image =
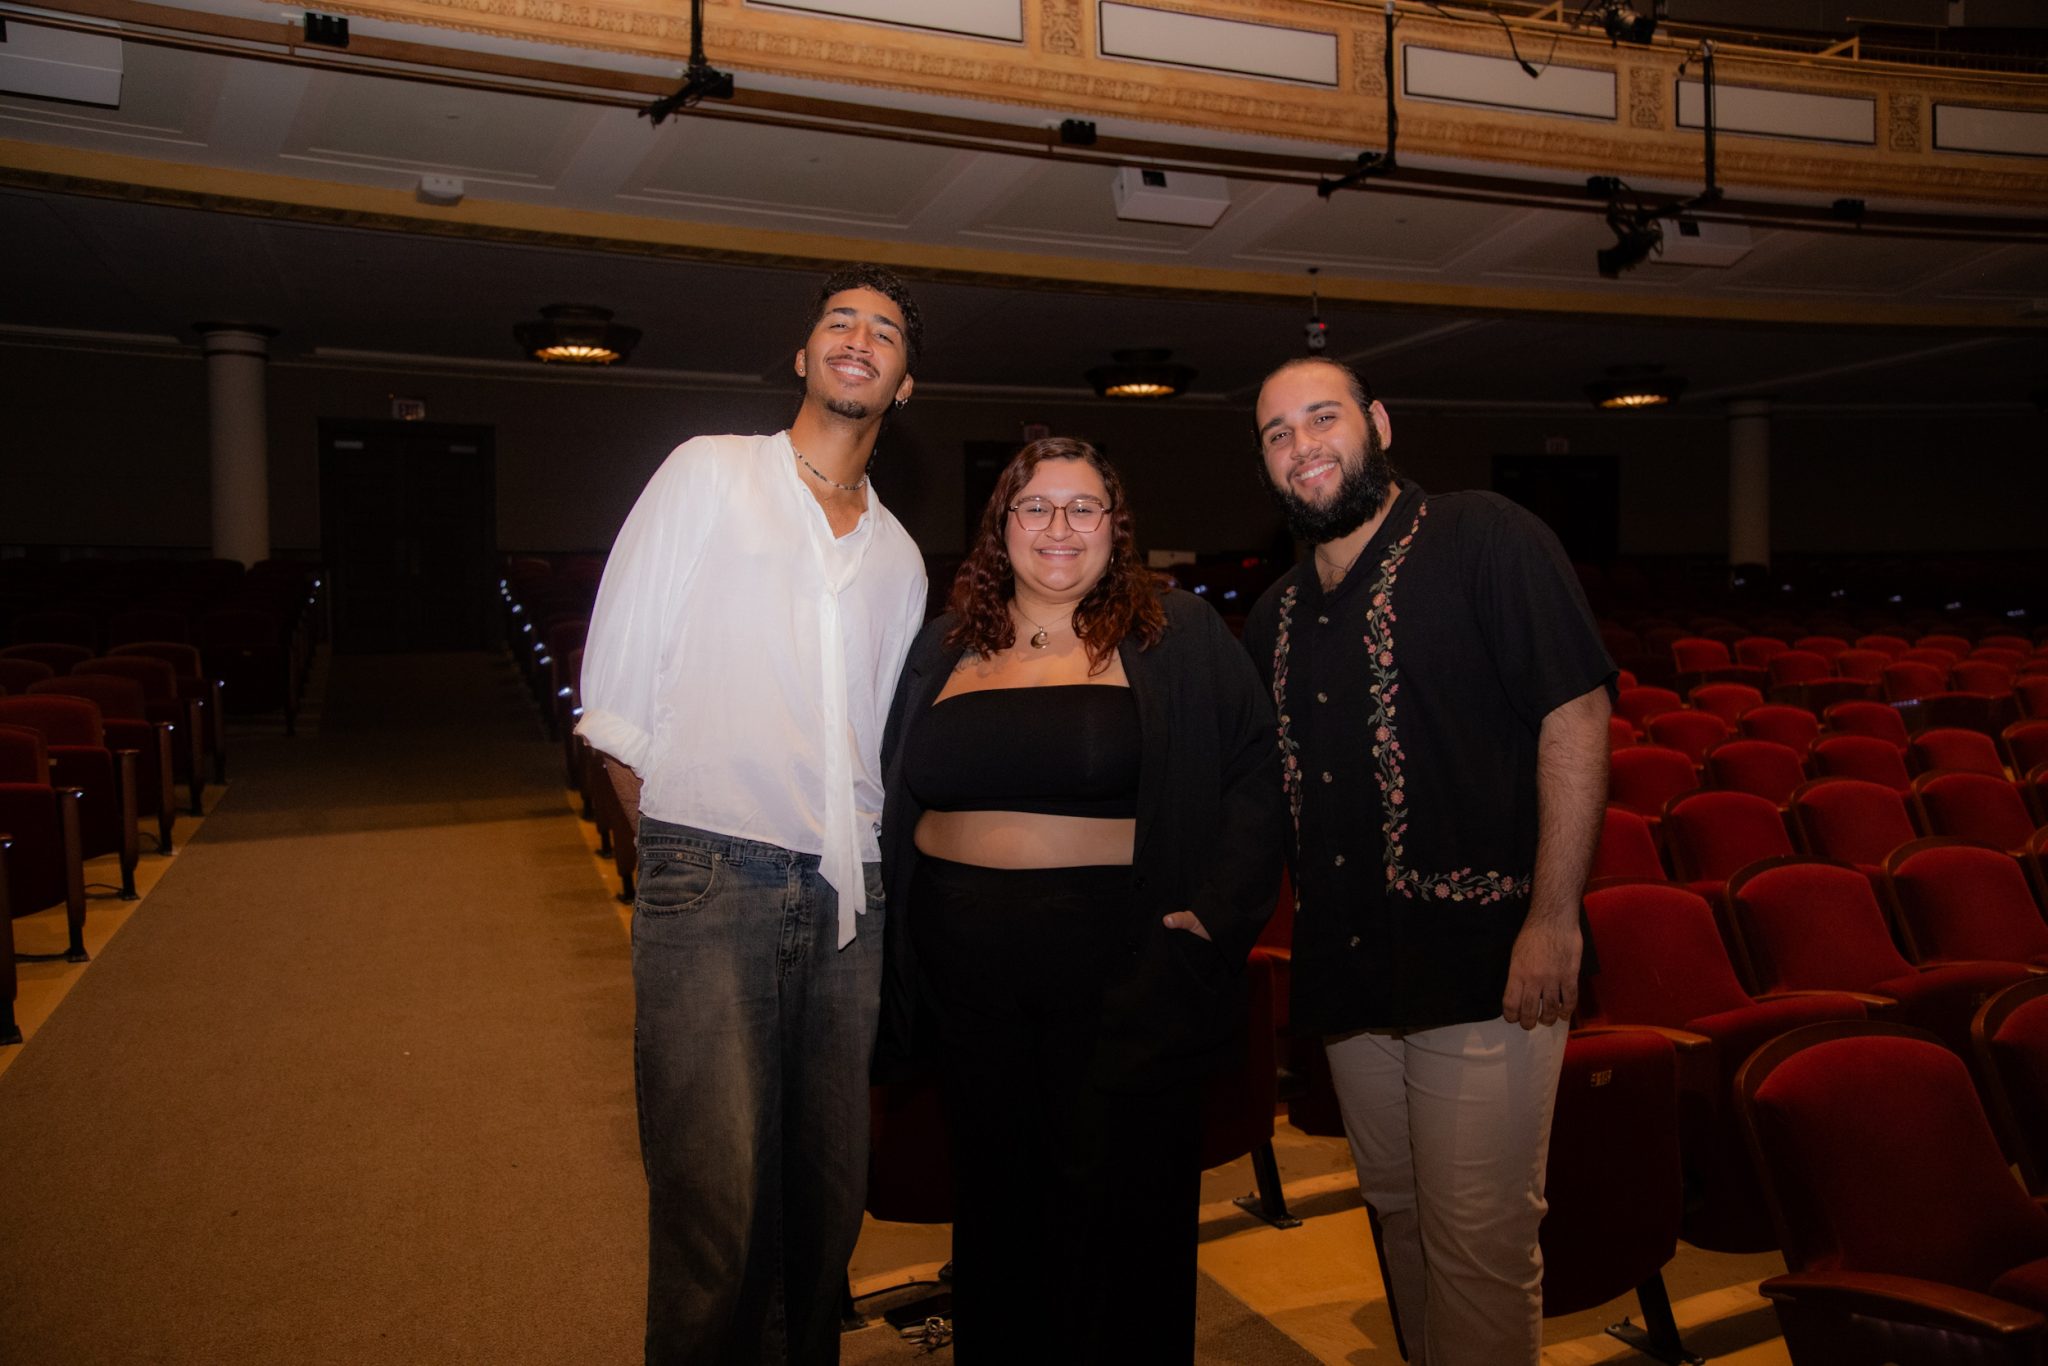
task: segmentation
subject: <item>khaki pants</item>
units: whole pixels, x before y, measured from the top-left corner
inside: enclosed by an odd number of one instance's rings
[[[1537,1231],[1547,1208],[1543,1193],[1550,1125],[1568,1028],[1564,1022],[1531,1030],[1497,1019],[1400,1034],[1372,1032],[1335,1036],[1326,1041],[1329,1064],[1363,1196],[1378,1217],[1392,1301],[1414,1366],[1535,1366],[1540,1357],[1542,1262]]]

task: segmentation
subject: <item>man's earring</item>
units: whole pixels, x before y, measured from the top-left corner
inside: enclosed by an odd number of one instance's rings
[[[899,397],[894,404],[894,408],[901,409],[907,406],[908,401],[908,397]]]

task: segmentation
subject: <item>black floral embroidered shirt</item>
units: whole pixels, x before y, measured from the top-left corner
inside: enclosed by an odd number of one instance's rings
[[[1612,688],[1615,673],[1571,566],[1551,530],[1526,510],[1489,491],[1431,496],[1405,482],[1391,511],[1346,578],[1326,595],[1309,559],[1264,593],[1249,617],[1244,639],[1274,695],[1293,833],[1290,866],[1296,895],[1291,1014],[1295,1029],[1328,1034],[1368,1028],[1418,1029],[1498,1017],[1512,946],[1526,914],[1537,841],[1536,749],[1541,722],[1556,707],[1603,685]]]

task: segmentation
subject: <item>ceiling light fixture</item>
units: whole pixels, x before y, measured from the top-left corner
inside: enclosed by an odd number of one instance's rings
[[[1683,377],[1665,374],[1662,366],[1651,364],[1608,366],[1606,379],[1585,386],[1587,395],[1596,407],[1607,410],[1635,410],[1672,404],[1683,393],[1687,382]]]
[[[1171,361],[1171,350],[1159,348],[1113,350],[1113,365],[1089,369],[1085,375],[1099,396],[1113,398],[1148,399],[1171,398],[1184,391],[1197,374],[1191,367]]]
[[[639,329],[613,323],[611,310],[588,305],[556,304],[540,309],[542,321],[517,324],[513,330],[520,346],[541,362],[592,365],[608,365],[625,360],[642,335]]]

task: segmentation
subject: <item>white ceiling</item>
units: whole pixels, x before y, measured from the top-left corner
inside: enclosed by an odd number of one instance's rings
[[[127,42],[119,110],[0,95],[0,138],[406,192],[426,173],[461,177],[472,199],[886,243],[978,247],[994,253],[1301,275],[1301,299],[1238,301],[1013,285],[926,284],[928,384],[1081,391],[1081,373],[1119,347],[1166,346],[1199,371],[1198,393],[1239,396],[1276,355],[1299,349],[1311,265],[1327,278],[1471,287],[1513,300],[1535,290],[1580,301],[1557,315],[1327,305],[1335,353],[1361,358],[1383,393],[1446,403],[1569,403],[1610,364],[1658,362],[1689,377],[1694,398],[1768,393],[1793,404],[2024,404],[2048,382],[2048,246],[1754,229],[1754,250],[1727,270],[1648,264],[1613,282],[1597,279],[1593,253],[1613,239],[1598,216],[1559,208],[1480,204],[1369,188],[1320,200],[1309,186],[1233,181],[1229,210],[1212,229],[1123,222],[1113,214],[1110,168],[841,133],[684,116],[656,129],[627,108],[471,90]],[[282,354],[362,352],[514,363],[511,328],[551,302],[599,303],[647,333],[635,369],[779,382],[794,325],[818,273],[343,227],[19,188],[0,192],[0,258],[18,264],[0,295],[0,331],[150,335],[190,345],[193,322],[226,317],[275,325]],[[2013,325],[1962,330],[1798,326],[1801,310],[1847,307],[1910,317],[1914,310],[1972,308]],[[1649,298],[1682,313],[1701,300],[1755,300],[1780,309],[1781,322],[1729,324],[1600,318],[1603,305]],[[1035,127],[1042,112],[742,76],[745,86],[951,109]],[[660,69],[637,59],[499,43],[630,71]],[[1190,131],[1101,120],[1104,135],[1191,140]],[[444,43],[485,41],[361,20],[358,29]],[[254,0],[208,0],[207,10],[277,17]],[[1266,143],[1265,150],[1342,158],[1356,150]],[[1210,137],[1210,145],[1259,146],[1254,139]]]

